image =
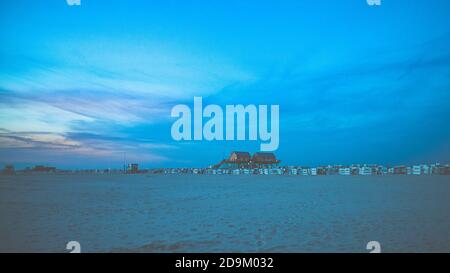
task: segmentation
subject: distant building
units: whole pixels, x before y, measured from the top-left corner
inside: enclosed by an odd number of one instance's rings
[[[339,167],[337,166],[333,166],[329,165],[325,167],[326,171],[326,174],[329,175],[337,174],[339,171]]]
[[[302,171],[302,175],[305,176],[309,175],[310,173],[310,169],[308,168],[303,168]]]
[[[388,170],[388,174],[394,174],[394,168],[393,167],[389,167]]]
[[[276,159],[275,155],[273,153],[263,152],[258,152],[254,154],[251,161],[252,164],[258,167],[265,166],[276,167],[280,162],[280,161]]]
[[[270,174],[276,175],[280,175],[282,174],[282,170],[279,168],[271,168],[270,170]]]
[[[288,174],[293,175],[297,175],[298,173],[298,169],[295,167],[288,167]]]
[[[15,170],[13,165],[6,165],[3,170],[2,172],[3,174],[7,174],[10,175],[15,173]]]
[[[139,173],[139,171],[138,164],[134,163],[130,163],[132,164],[128,164],[127,169],[127,173]]]
[[[420,165],[414,165],[412,168],[412,174],[415,175],[421,175],[422,173],[422,169]]]
[[[427,175],[431,174],[430,173],[430,169],[429,165],[425,164],[421,165],[422,170],[422,174]]]
[[[375,175],[379,175],[383,174],[382,167],[382,166],[373,165],[372,167],[371,165],[372,169],[372,174]]]
[[[39,165],[38,165],[31,169],[32,172],[49,173],[57,172],[56,171],[56,167],[50,167]]]
[[[340,168],[339,169],[339,175],[350,175],[351,173],[351,171],[349,167],[342,167]]]
[[[398,166],[394,167],[394,174],[401,175],[406,175],[407,173],[407,167],[405,166]]]
[[[241,152],[235,151],[233,152],[232,152],[229,158],[229,161],[235,163],[249,163],[251,159],[250,154],[251,153],[245,152]]]
[[[368,166],[363,166],[359,168],[359,175],[372,175],[372,168]]]
[[[443,175],[450,175],[450,165],[446,164],[448,165],[440,165],[438,169],[438,174]]]
[[[430,174],[437,174],[439,173],[439,169],[440,163],[434,163],[436,164],[431,164],[430,167]]]
[[[325,175],[327,174],[327,170],[326,167],[317,167],[317,175]]]
[[[268,153],[258,152],[253,155],[253,157],[250,156],[250,153],[246,152],[241,152],[235,151],[231,153],[229,158],[223,160],[217,164],[211,167],[215,169],[221,168],[219,169],[238,169],[236,168],[245,169],[266,168],[270,168],[277,167],[280,161],[276,159],[275,155],[272,153]]]
[[[249,168],[250,166],[251,158],[250,153],[247,152],[233,151],[230,155],[228,159],[225,159],[220,162],[212,167],[212,168],[217,169],[217,168],[228,169],[245,168]]]

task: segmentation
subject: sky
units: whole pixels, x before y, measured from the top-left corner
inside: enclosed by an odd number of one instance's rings
[[[19,167],[43,164],[66,168],[121,168],[125,162],[135,162],[144,167],[205,167],[218,162],[234,150],[257,152],[261,144],[257,141],[173,141],[170,128],[175,120],[169,116],[172,107],[178,104],[192,105],[194,96],[202,96],[204,104],[263,104],[280,106],[280,144],[275,153],[284,165],[314,166],[332,164],[370,163],[383,164],[450,163],[450,0],[382,0],[381,6],[368,6],[365,0],[339,1],[322,0],[308,1],[169,1],[81,0],[81,6],[68,6],[65,0],[38,1],[0,0],[0,164],[13,164]]]

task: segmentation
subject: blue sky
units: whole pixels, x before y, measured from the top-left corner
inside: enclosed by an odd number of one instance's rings
[[[306,165],[369,163],[389,164],[427,162],[450,162],[450,1],[444,0],[384,0],[379,8],[368,6],[365,0],[333,1],[118,1],[81,0],[81,6],[68,6],[64,0],[40,1],[15,1],[0,1],[0,164],[12,163],[21,166],[41,163],[67,168],[106,167],[120,168],[126,155],[127,161],[137,162],[146,167],[173,166],[207,166],[218,161],[233,150],[258,151],[259,142],[174,142],[170,134],[170,108],[179,103],[192,104],[193,96],[202,96],[205,104],[280,104],[280,145],[276,153],[284,164]]]

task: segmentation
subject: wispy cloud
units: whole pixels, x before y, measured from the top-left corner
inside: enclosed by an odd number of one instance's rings
[[[59,134],[48,132],[14,132],[4,129],[0,129],[0,150],[2,154],[10,154],[14,151],[20,151],[21,157],[16,159],[19,163],[28,162],[36,162],[35,153],[47,155],[36,161],[48,161],[48,154],[54,159],[54,163],[61,163],[72,157],[111,162],[122,163],[125,157],[129,160],[134,160],[148,164],[168,161],[167,157],[159,155],[154,151],[163,151],[167,149],[176,149],[172,145],[156,143],[147,139],[133,139],[121,137],[104,136],[82,133],[71,133]],[[11,159],[2,158],[2,161]]]
[[[142,40],[137,43],[130,41],[114,41],[110,39],[97,39],[89,41],[66,41],[53,44],[46,53],[42,52],[32,57],[15,53],[1,52],[2,58],[13,62],[13,68],[0,65],[1,74],[0,79],[0,126],[10,131],[0,136],[1,148],[39,149],[62,150],[67,153],[109,157],[119,154],[127,153],[129,158],[134,156],[142,160],[146,158],[154,162],[168,159],[160,154],[162,149],[170,149],[174,147],[163,142],[168,140],[157,139],[159,142],[145,140],[151,133],[147,133],[140,137],[123,133],[127,128],[168,121],[171,106],[179,100],[197,95],[214,93],[230,82],[251,79],[250,74],[219,58],[212,60],[203,56],[180,49]],[[47,135],[32,132],[45,131]],[[117,132],[121,128],[122,134]]]

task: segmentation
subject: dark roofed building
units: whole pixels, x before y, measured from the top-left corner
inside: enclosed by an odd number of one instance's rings
[[[273,153],[263,152],[258,152],[253,155],[252,162],[256,164],[278,164],[280,161],[276,159],[275,155]]]
[[[52,172],[56,172],[56,167],[49,167],[40,165],[36,165],[32,170],[34,172],[44,172],[48,173]]]
[[[14,166],[12,165],[6,165],[3,170],[2,173],[5,174],[13,174],[15,173]]]
[[[139,168],[137,163],[130,163],[132,164],[128,164],[127,169],[127,173],[129,173],[134,174],[139,173]]]
[[[215,169],[222,168],[227,169],[250,168],[261,168],[273,167],[280,163],[280,159],[278,161],[273,153],[263,152],[259,152],[255,153],[252,158],[249,152],[243,152],[235,151],[231,153],[229,158],[223,160],[217,164],[212,167]]]
[[[249,152],[241,152],[236,151],[232,152],[229,158],[229,162],[236,163],[246,163],[250,162],[251,157]]]

